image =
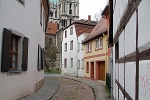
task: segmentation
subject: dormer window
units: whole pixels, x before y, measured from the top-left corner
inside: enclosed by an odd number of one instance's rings
[[[100,27],[98,26],[97,26],[96,30]]]

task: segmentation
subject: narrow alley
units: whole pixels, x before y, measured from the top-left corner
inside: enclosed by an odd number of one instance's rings
[[[35,94],[31,95],[25,97],[20,99],[21,100],[108,100],[111,98],[108,98],[108,93],[106,92],[104,82],[100,81],[96,81],[83,78],[73,77],[59,75],[55,75],[51,76],[52,75],[46,75],[44,79],[45,83],[44,84]]]

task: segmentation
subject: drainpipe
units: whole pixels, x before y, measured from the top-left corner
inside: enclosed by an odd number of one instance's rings
[[[78,36],[77,38],[77,78],[78,76]]]
[[[113,100],[113,47],[111,47],[111,59],[110,63],[111,61],[111,67],[110,65],[111,69],[111,100]]]

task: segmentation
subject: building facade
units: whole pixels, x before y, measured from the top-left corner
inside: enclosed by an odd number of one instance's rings
[[[113,68],[113,95],[115,99],[116,100],[124,100],[122,99],[129,100],[149,100],[150,96],[150,92],[149,88],[150,84],[150,65],[150,40],[149,36],[150,36],[149,32],[150,26],[150,20],[149,22],[150,13],[148,13],[150,0],[127,0],[121,1],[117,0],[113,0],[114,2],[114,6],[113,11],[114,9],[113,19],[114,23],[113,24],[114,44],[113,53],[114,57],[113,58],[114,63]]]
[[[1,69],[0,76],[0,99],[3,100],[15,100],[25,96],[28,95],[32,94],[39,89],[42,85],[44,81],[44,74],[43,69],[45,65],[44,60],[44,52],[45,30],[47,25],[49,13],[49,4],[47,0],[14,0],[10,1],[2,0],[0,2],[0,57],[0,71]]]
[[[107,40],[108,36],[108,32],[107,29],[108,31],[107,19],[105,18],[101,18],[99,22],[97,24],[93,29],[88,37],[83,41],[84,47],[84,67],[85,65],[84,73],[84,77],[96,80],[100,80],[104,81],[106,80],[105,76],[106,78],[106,74],[108,71],[108,57],[109,53],[108,55],[109,50],[108,52]]]
[[[57,61],[59,64],[59,68],[62,68],[62,40],[64,28],[65,28],[71,24],[72,23],[79,20],[79,0],[49,0],[51,5],[50,7],[50,11],[49,22],[56,23],[58,24],[58,29],[55,36],[56,36],[56,44],[58,52],[57,55]]]
[[[75,76],[80,76],[78,75],[82,76],[83,75],[82,71],[83,73],[83,69],[84,67],[80,65],[82,65],[83,49],[80,53],[80,50],[78,46],[78,43],[80,47],[81,45],[81,41],[84,40],[84,36],[81,36],[79,41],[79,39],[78,39],[80,35],[82,35],[84,33],[88,33],[92,30],[95,25],[95,23],[91,21],[91,22],[86,21],[82,20],[80,20],[78,21],[71,24],[71,25],[64,29],[62,45],[62,74],[70,75]],[[81,56],[79,56],[77,55],[81,54]]]

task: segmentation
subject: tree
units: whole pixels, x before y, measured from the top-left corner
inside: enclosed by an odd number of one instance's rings
[[[46,50],[45,56],[46,60],[46,64],[44,65],[46,65],[46,69],[50,72],[50,69],[53,68],[51,67],[55,65],[55,61],[57,57],[57,55],[56,55],[58,52],[57,47],[53,45],[49,46],[46,46],[45,49],[46,49],[45,52]]]
[[[102,10],[100,10],[100,11],[95,13],[94,15],[94,19],[97,21],[99,21],[101,17]]]

